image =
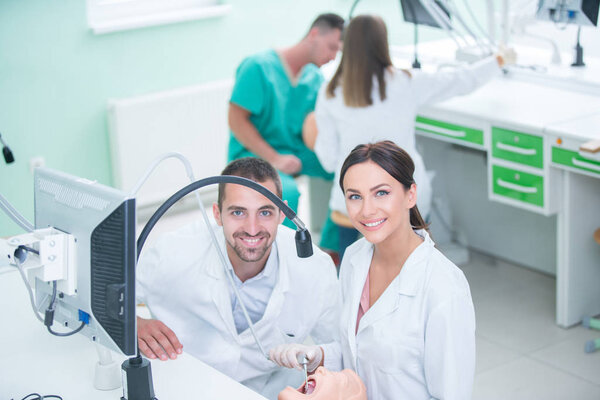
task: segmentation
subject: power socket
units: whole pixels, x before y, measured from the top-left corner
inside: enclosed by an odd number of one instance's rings
[[[34,157],[29,160],[29,169],[32,174],[33,174],[34,170],[39,167],[44,167],[45,165],[45,158],[40,156],[41,157]]]

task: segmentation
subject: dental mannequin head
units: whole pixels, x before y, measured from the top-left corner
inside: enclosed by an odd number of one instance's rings
[[[361,379],[354,371],[347,369],[337,372],[333,372],[328,370],[323,367],[318,367],[314,374],[309,376],[309,389],[306,394],[304,390],[304,383],[299,389],[294,389],[289,386],[279,393],[278,400],[302,400],[306,399],[325,400],[367,400],[366,389]]]

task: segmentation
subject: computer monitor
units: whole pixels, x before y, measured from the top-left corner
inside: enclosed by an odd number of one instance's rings
[[[414,24],[425,25],[437,28],[443,28],[424,5],[421,0],[400,0],[404,20]],[[450,18],[450,13],[441,1],[437,0],[430,1],[435,4],[439,9],[445,13],[447,18]]]
[[[136,220],[135,211],[135,200],[119,190],[91,181],[46,168],[35,169],[34,181],[35,229],[53,227],[74,237],[75,291],[70,295],[62,293],[59,283],[54,316],[54,326],[63,326],[62,332],[77,328],[83,319],[89,321],[80,332],[94,342],[126,355],[135,355],[137,340],[135,306],[135,276],[136,254],[135,231]],[[42,313],[48,305],[53,288],[48,283],[35,278],[36,304]]]
[[[538,9],[536,14],[536,18],[542,20],[550,21],[563,24],[572,24],[582,26],[597,26],[600,5],[600,1],[596,0],[540,0],[538,4]]]

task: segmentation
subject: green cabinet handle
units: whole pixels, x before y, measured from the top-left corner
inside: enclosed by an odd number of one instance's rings
[[[573,157],[572,159],[572,163],[576,166],[583,168],[586,168],[594,170],[600,172],[600,166],[598,166],[594,164],[585,162]]]
[[[498,178],[496,181],[498,186],[503,187],[507,189],[514,190],[522,193],[531,194],[537,193],[538,189],[536,187],[532,187],[520,185],[502,180],[502,179]]]
[[[536,149],[532,148],[523,148],[506,144],[501,142],[496,142],[496,147],[501,150],[507,151],[515,153],[522,155],[526,155],[531,156],[536,155],[537,151]]]
[[[453,130],[447,129],[437,126],[428,124],[421,122],[416,122],[414,127],[427,130],[436,131],[442,134],[458,138],[464,138],[468,135],[465,131],[459,130]]]

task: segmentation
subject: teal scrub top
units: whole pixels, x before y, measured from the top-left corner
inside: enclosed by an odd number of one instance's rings
[[[322,75],[318,67],[313,64],[306,65],[301,71],[296,84],[292,84],[277,52],[272,49],[247,57],[237,69],[235,83],[230,101],[251,113],[250,120],[265,140],[278,152],[282,154],[294,154],[302,160],[305,154],[313,155],[311,151],[305,146],[302,140],[302,125],[307,114],[314,110],[318,91],[323,81]],[[230,139],[227,159],[232,160],[247,156],[255,156],[238,141],[230,130]]]

